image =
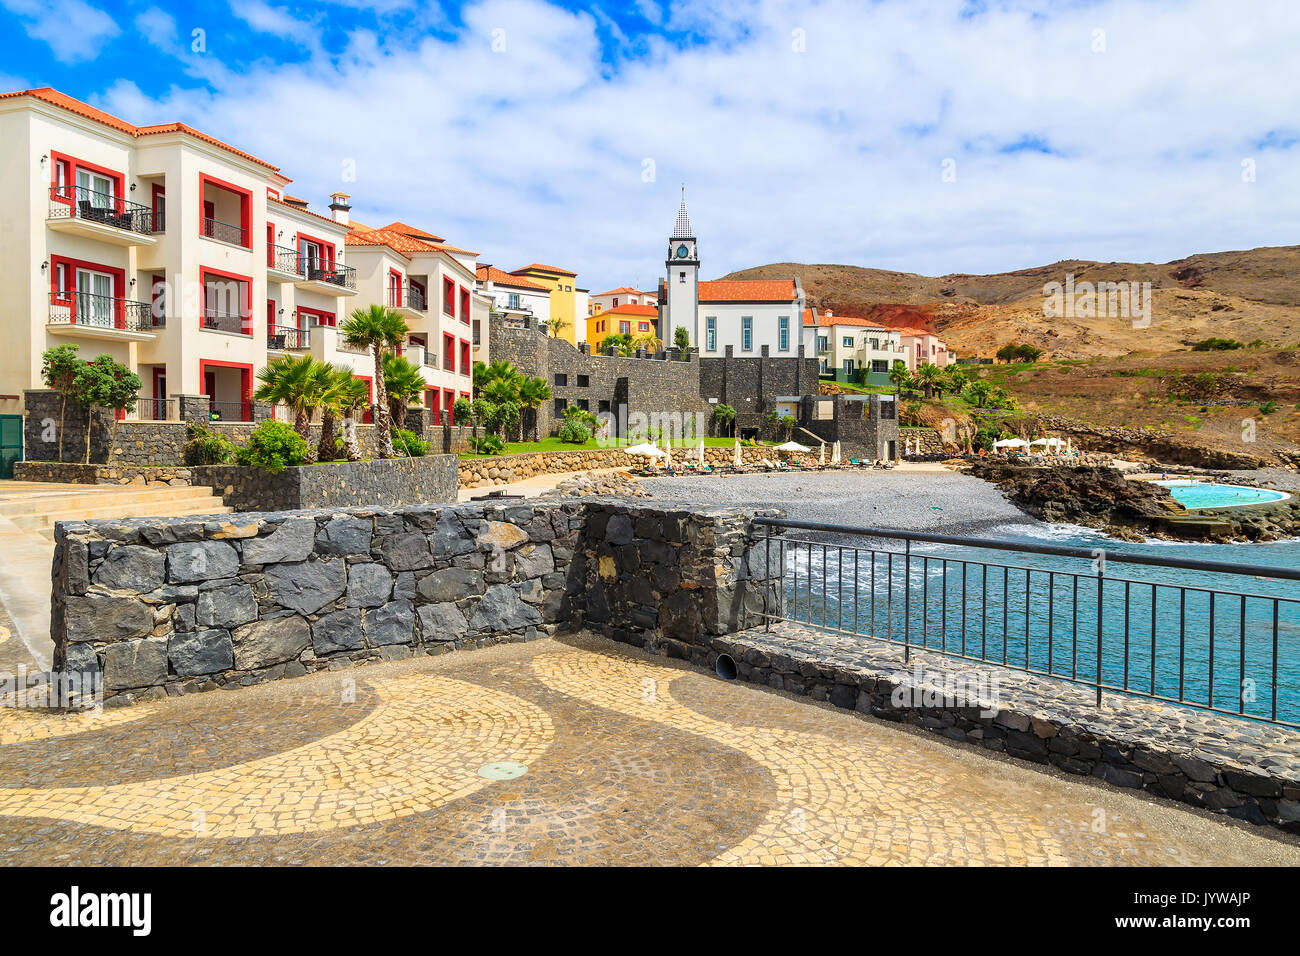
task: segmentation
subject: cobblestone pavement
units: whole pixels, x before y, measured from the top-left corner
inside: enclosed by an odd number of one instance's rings
[[[1101,786],[1065,779],[778,692],[732,682],[586,635],[384,664],[72,717],[0,710],[0,861],[13,865],[221,863],[240,864],[439,863],[732,864],[860,863],[865,864],[1299,864],[1300,847],[1256,830]]]

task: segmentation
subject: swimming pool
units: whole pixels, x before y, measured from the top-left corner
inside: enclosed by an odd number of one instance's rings
[[[1227,484],[1178,480],[1153,482],[1168,488],[1174,498],[1189,510],[1243,506],[1287,500],[1290,496],[1281,492]]]

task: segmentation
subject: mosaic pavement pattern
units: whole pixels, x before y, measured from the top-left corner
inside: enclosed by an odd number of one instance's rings
[[[736,684],[593,638],[581,636],[394,663],[72,717],[0,709],[0,861],[11,865],[176,863],[239,864],[868,864],[1300,864],[1297,845],[1171,805],[1048,774],[776,692]]]

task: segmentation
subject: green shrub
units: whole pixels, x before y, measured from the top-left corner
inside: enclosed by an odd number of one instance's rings
[[[394,429],[392,436],[393,447],[396,452],[411,457],[422,457],[428,454],[432,443],[419,438],[414,432],[404,429]]]
[[[453,405],[453,417],[454,423],[458,426],[467,426],[471,425],[473,417],[473,403],[468,399],[461,397],[456,399]]]
[[[277,474],[289,466],[301,465],[307,459],[308,447],[303,438],[288,424],[269,419],[260,423],[251,434],[247,445],[237,450],[237,462],[242,465],[262,468],[272,474]]]
[[[592,432],[586,425],[574,418],[568,418],[558,431],[557,436],[561,441],[576,444],[583,444],[592,438]]]
[[[187,442],[182,446],[183,461],[187,466],[210,465],[226,463],[234,459],[238,450],[234,444],[224,436],[216,433],[200,422],[192,421],[187,424]]]
[[[481,437],[470,437],[469,443],[474,452],[481,455],[494,455],[501,454],[505,449],[505,443],[500,437],[494,434],[489,434]]]
[[[1259,405],[1259,413],[1262,415],[1268,415],[1275,411],[1278,406],[1276,401],[1272,400],[1268,400]]]
[[[1207,351],[1230,350],[1240,349],[1244,347],[1243,343],[1231,338],[1224,338],[1210,337],[1192,345],[1192,351]]]

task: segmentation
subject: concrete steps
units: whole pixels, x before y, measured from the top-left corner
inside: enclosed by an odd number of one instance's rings
[[[93,520],[126,517],[203,515],[232,512],[210,488],[202,486],[152,487],[41,485],[20,487],[21,483],[5,483],[0,489],[0,517],[6,518],[18,529],[52,539],[54,524],[58,521]]]

